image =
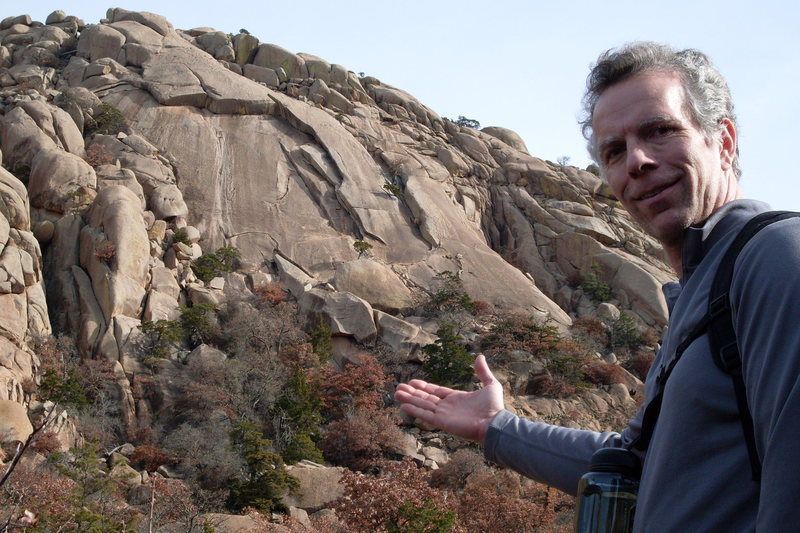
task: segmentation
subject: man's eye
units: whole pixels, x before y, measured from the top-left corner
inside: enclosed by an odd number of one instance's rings
[[[609,147],[603,154],[603,160],[606,165],[614,162],[614,160],[618,158],[621,153],[622,155],[623,149],[619,147]]]
[[[655,127],[654,133],[658,136],[664,136],[669,134],[675,129],[671,126],[667,125],[663,125],[656,128]]]

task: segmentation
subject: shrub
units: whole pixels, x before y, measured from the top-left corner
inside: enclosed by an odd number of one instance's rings
[[[100,110],[93,118],[92,123],[87,124],[87,134],[96,133],[110,135],[115,135],[128,129],[129,125],[128,121],[119,109],[109,104],[101,103]]]
[[[188,234],[185,228],[180,228],[175,230],[173,234],[173,243],[182,243],[188,245],[190,245]]]
[[[606,326],[599,320],[593,317],[585,316],[574,320],[571,328],[574,338],[579,341],[585,342],[589,348],[599,351],[605,350],[609,343],[609,335]]]
[[[443,511],[437,507],[432,500],[427,500],[421,504],[417,504],[410,502],[405,502],[400,505],[397,511],[397,515],[388,519],[386,525],[386,533],[447,533],[451,531],[455,523],[456,510]]]
[[[392,183],[384,183],[384,189],[390,194],[400,199],[404,198],[404,193],[403,188],[399,186]]]
[[[480,338],[480,344],[482,349],[492,356],[501,352],[517,350],[523,350],[529,352],[538,357],[542,358],[553,353],[562,341],[561,335],[556,327],[548,324],[539,324],[532,316],[516,313],[508,313],[500,316],[488,333],[482,334]]]
[[[136,447],[131,457],[131,462],[139,466],[149,472],[153,472],[163,465],[171,465],[176,464],[176,460],[163,450],[154,445],[147,444]]]
[[[193,348],[208,341],[213,336],[213,323],[210,315],[217,309],[215,304],[209,303],[202,303],[200,304],[195,304],[191,307],[181,306],[180,326],[187,340]]]
[[[250,507],[262,512],[285,511],[285,507],[280,498],[288,492],[296,491],[299,485],[298,481],[288,473],[280,456],[270,451],[271,442],[265,438],[253,423],[242,421],[235,426],[231,436],[234,445],[245,464],[246,477],[231,484],[227,503],[233,510],[240,510]]]
[[[166,358],[169,356],[172,344],[183,339],[184,332],[180,322],[161,319],[156,321],[145,321],[141,323],[139,327],[143,334],[142,342],[143,358],[143,362],[149,366],[155,364],[156,360]]]
[[[387,531],[387,524],[403,524],[401,513],[410,519],[415,513],[409,505],[425,508],[436,508],[441,516],[447,516],[453,509],[452,500],[446,500],[442,492],[430,487],[427,482],[427,473],[425,469],[417,466],[406,458],[402,462],[386,464],[378,475],[365,475],[360,473],[345,471],[340,482],[344,485],[344,495],[333,504],[338,517],[357,533],[371,533]],[[403,505],[407,506],[401,511]]]
[[[376,409],[382,405],[382,395],[389,379],[376,358],[369,354],[361,354],[358,364],[346,363],[341,371],[330,365],[323,367],[320,372],[315,378],[314,387],[319,390],[324,414],[328,420],[341,418],[358,409]]]
[[[80,409],[88,406],[89,402],[87,398],[83,387],[78,377],[76,369],[72,368],[65,372],[61,373],[53,369],[46,370],[42,376],[39,385],[39,394],[42,399],[51,401],[58,404],[63,407],[72,407]]]
[[[83,158],[88,164],[94,168],[104,165],[113,164],[116,159],[112,153],[103,145],[94,143],[86,147],[85,154]]]
[[[309,333],[314,353],[316,353],[319,359],[320,363],[325,364],[332,358],[332,331],[326,322],[321,317],[313,330]]]
[[[387,411],[373,408],[362,408],[345,418],[332,422],[326,427],[323,438],[319,445],[326,459],[332,462],[355,470],[366,471],[374,468],[403,436],[402,432],[391,418]]]
[[[294,372],[284,386],[283,390],[274,407],[274,414],[279,435],[282,441],[282,449],[281,453],[285,461],[291,464],[304,459],[321,462],[322,455],[315,442],[319,436],[319,425],[322,420],[321,409],[322,403],[316,391],[311,388],[306,379],[305,373],[300,367],[296,367]]]
[[[623,311],[616,320],[611,323],[609,335],[609,341],[612,349],[621,349],[634,351],[642,345],[643,341],[642,336],[633,317]]]
[[[592,271],[586,275],[581,283],[581,287],[595,302],[604,302],[610,300],[612,297],[612,293],[611,289],[601,278],[602,271],[599,265],[593,263],[592,267]]]
[[[238,265],[240,257],[240,252],[234,247],[223,247],[212,253],[205,253],[192,264],[192,269],[198,279],[206,283],[219,276],[224,273],[233,271]]]
[[[462,343],[463,339],[456,334],[455,326],[451,324],[443,324],[436,332],[438,338],[435,342],[424,347],[423,351],[427,356],[423,364],[423,370],[427,373],[430,380],[438,384],[456,388],[462,388],[471,382],[474,373],[472,368],[473,358]]]
[[[432,471],[431,476],[431,485],[435,487],[448,489],[458,491],[464,488],[467,482],[468,478],[476,472],[484,471],[488,469],[482,455],[469,448],[461,448],[452,454],[449,461],[436,470]]]
[[[30,446],[37,452],[45,456],[49,456],[52,453],[57,451],[61,448],[61,444],[55,432],[51,431],[45,431],[37,435]]]
[[[473,314],[476,310],[476,304],[465,291],[462,281],[458,275],[449,271],[444,271],[438,273],[433,279],[434,292],[432,293],[430,301],[427,306],[430,312],[456,311],[463,310]]]
[[[455,123],[460,126],[475,129],[480,129],[480,124],[478,120],[470,119],[464,116],[459,116]]]
[[[624,374],[622,369],[619,365],[598,361],[594,361],[585,365],[583,370],[585,379],[594,384],[601,385],[610,385],[616,383],[624,383]]]
[[[642,350],[637,350],[632,354],[624,364],[625,368],[640,378],[641,380],[645,380],[655,357],[653,352]]]
[[[553,500],[552,495],[555,490],[540,484],[521,479],[519,475],[508,470],[480,472],[471,476],[460,498],[458,509],[458,523],[466,532],[473,533],[492,531],[531,533],[542,530],[553,523],[554,517]]]
[[[373,246],[367,242],[362,240],[356,240],[353,244],[353,249],[357,252],[359,257],[361,257],[366,254],[369,250],[373,248]]]
[[[106,263],[110,263],[116,255],[116,245],[112,242],[107,240],[103,240],[95,249],[94,254],[97,258]]]
[[[584,367],[587,361],[585,355],[580,353],[561,353],[551,359],[548,363],[548,368],[551,374],[562,377],[568,386],[572,387],[577,390],[581,390],[587,388],[588,384]]]
[[[286,292],[283,288],[282,284],[278,283],[266,283],[268,284],[261,285],[255,288],[253,292],[262,302],[267,303],[274,306],[284,302],[286,299]]]
[[[319,463],[324,461],[323,454],[310,434],[302,431],[293,433],[282,450],[281,455],[287,464],[294,464],[302,460],[308,460]]]

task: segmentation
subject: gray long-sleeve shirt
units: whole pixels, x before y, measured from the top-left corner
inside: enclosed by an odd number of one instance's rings
[[[689,346],[667,382],[660,417],[644,460],[635,527],[636,532],[729,532],[750,531],[771,532],[800,531],[800,418],[800,219],[792,218],[768,226],[748,243],[737,260],[730,292],[734,324],[741,352],[748,403],[753,416],[756,444],[763,468],[761,484],[753,481],[731,377],[717,368],[711,355],[707,335],[702,335]],[[593,452],[604,446],[627,446],[639,433],[644,407],[652,397],[654,387],[648,386],[662,367],[670,363],[677,347],[707,310],[709,289],[723,254],[746,221],[769,208],[764,203],[740,199],[723,206],[700,227],[687,229],[683,250],[684,278],[664,287],[671,313],[669,328],[646,382],[645,405],[621,434],[576,430],[523,420],[504,410],[493,419],[484,444],[486,457],[574,495]]]

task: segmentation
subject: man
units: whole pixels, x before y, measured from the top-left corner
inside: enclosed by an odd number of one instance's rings
[[[769,207],[759,202],[741,199],[735,117],[727,84],[702,53],[691,50],[678,51],[653,43],[635,43],[602,55],[588,78],[584,130],[591,152],[620,202],[638,223],[661,243],[680,280],[663,288],[671,312],[669,328],[646,382],[645,406],[621,434],[576,430],[523,420],[503,409],[502,387],[491,373],[483,356],[477,356],[475,368],[483,387],[473,392],[456,391],[417,380],[398,386],[395,397],[407,413],[457,435],[483,444],[486,457],[572,494],[594,451],[607,446],[629,447],[641,433],[643,411],[658,390],[655,376],[674,359],[678,347],[707,311],[710,286],[725,251],[746,222]],[[800,410],[800,219],[793,218],[772,224],[757,234],[739,254],[730,291],[733,322],[741,355],[747,403],[753,419],[755,446],[762,470],[760,481],[754,480],[731,377],[714,364],[706,333],[689,344],[664,387],[662,409],[648,448],[642,453],[643,469],[634,530],[640,532],[800,531],[798,452],[800,448],[800,424],[794,417]]]

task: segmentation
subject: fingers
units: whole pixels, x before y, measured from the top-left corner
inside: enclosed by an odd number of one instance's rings
[[[435,413],[431,411],[418,407],[409,403],[403,403],[399,409],[410,416],[423,421],[430,424],[434,424],[435,417]]]
[[[418,379],[413,379],[406,386],[412,389],[436,396],[439,398],[443,398],[453,393],[453,389],[426,382]],[[403,386],[402,384],[398,386],[398,390]]]
[[[483,354],[479,354],[476,358],[475,363],[475,371],[477,376],[483,385],[485,386],[495,381],[495,378],[489,367]]]

